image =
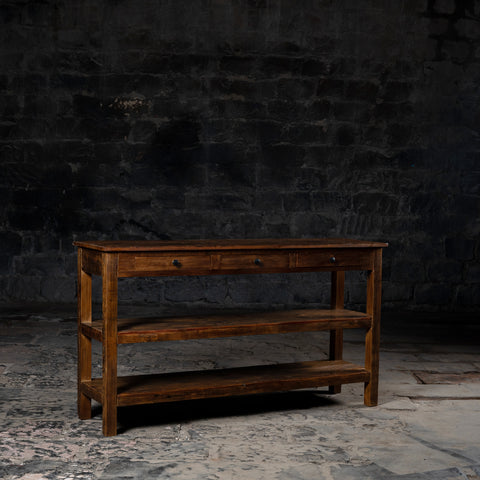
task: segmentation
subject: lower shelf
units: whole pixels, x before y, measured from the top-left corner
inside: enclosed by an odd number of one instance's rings
[[[297,363],[213,370],[121,377],[117,378],[117,406],[157,403],[237,395],[272,392],[370,381],[370,374],[365,368],[343,360],[332,361],[311,361]],[[101,403],[103,393],[102,378],[82,382],[80,389],[85,395]]]

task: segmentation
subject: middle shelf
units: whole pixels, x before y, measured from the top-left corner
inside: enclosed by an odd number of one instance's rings
[[[178,316],[159,318],[118,318],[117,323],[117,340],[118,344],[211,338],[234,336],[270,334],[327,330],[351,328],[369,328],[371,324],[371,316],[365,313],[343,309],[300,309],[279,311],[199,315]],[[101,342],[103,337],[103,331],[102,320],[96,320],[91,323],[82,323],[81,328],[83,334]]]

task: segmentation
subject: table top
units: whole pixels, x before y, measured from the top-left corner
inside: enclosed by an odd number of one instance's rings
[[[106,240],[90,241],[74,241],[73,244],[78,247],[105,252],[151,252],[174,251],[237,250],[256,249],[254,250],[309,249],[346,248],[380,248],[387,247],[389,243],[343,238],[302,238],[298,239],[288,238],[280,239],[219,239],[197,240],[121,240],[111,241]]]

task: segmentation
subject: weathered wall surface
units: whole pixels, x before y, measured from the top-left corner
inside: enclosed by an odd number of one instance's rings
[[[6,301],[74,301],[76,276],[72,239],[170,239],[212,237],[348,236],[390,242],[385,254],[384,308],[477,310],[480,303],[480,2],[474,0],[327,0],[311,1],[279,0],[103,1],[84,0],[2,1],[0,6],[0,157],[0,299]],[[186,302],[260,305],[327,301],[328,287],[324,276],[234,277],[125,281],[121,287],[122,298],[138,301]],[[363,302],[362,277],[353,277],[347,298],[350,303]]]

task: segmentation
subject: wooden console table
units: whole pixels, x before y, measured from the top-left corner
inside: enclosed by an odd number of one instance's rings
[[[257,240],[139,241],[75,241],[78,251],[78,414],[81,419],[91,418],[91,399],[101,402],[103,409],[103,435],[112,436],[117,434],[117,407],[122,406],[279,391],[328,385],[330,393],[339,393],[342,384],[364,382],[364,404],[371,406],[377,405],[378,387],[382,249],[387,243],[340,239],[263,239]],[[304,309],[252,314],[205,315],[147,319],[117,319],[117,278],[126,277],[301,272],[332,271],[331,309]],[[218,370],[117,377],[117,344],[208,338],[230,336],[330,330],[330,345],[329,360]],[[365,313],[344,309],[344,276],[346,270],[368,270]],[[362,328],[366,329],[365,346],[365,366],[359,366],[342,359],[344,328]],[[92,319],[92,275],[102,276],[102,319]],[[92,338],[102,343],[102,378],[92,378]]]

